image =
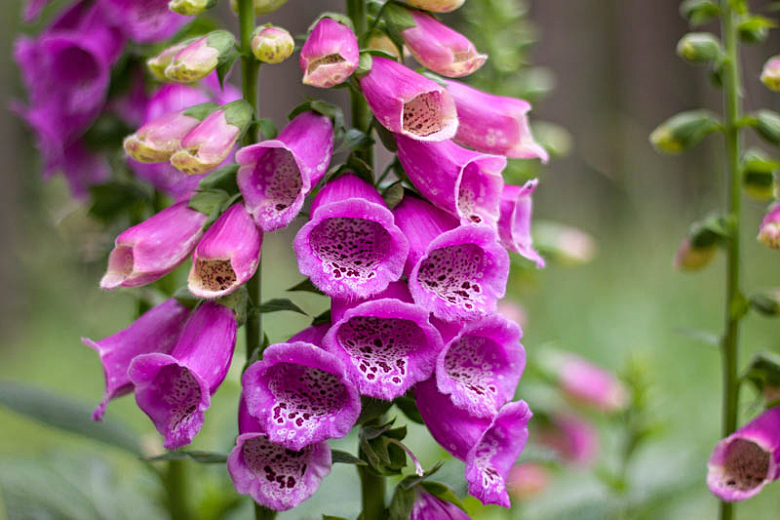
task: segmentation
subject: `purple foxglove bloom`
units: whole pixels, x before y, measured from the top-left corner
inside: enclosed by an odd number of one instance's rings
[[[148,284],[164,276],[172,271],[185,260],[200,239],[207,216],[188,207],[188,201],[182,201],[160,212],[143,222],[126,230],[116,238],[114,250],[109,255],[107,271],[100,283],[101,287],[108,290],[118,287],[135,287]]]
[[[765,411],[758,417],[740,428],[734,433],[719,442],[713,451],[708,462],[707,484],[713,494],[725,501],[741,501],[755,496],[768,484],[780,477],[780,407],[775,407]]]
[[[417,487],[415,498],[410,517],[410,520],[471,520],[471,518],[461,509],[454,504],[440,499],[433,495]]]
[[[504,184],[501,174],[507,163],[506,158],[498,156],[486,155],[463,148],[451,141],[436,143],[426,143],[397,135],[398,157],[409,179],[422,194],[435,206],[459,218],[461,224],[486,224],[495,227],[499,219],[502,191]]]
[[[192,294],[200,298],[213,299],[230,293],[249,280],[257,270],[262,242],[262,234],[257,228],[241,202],[237,202],[227,209],[205,233],[193,253],[193,261],[188,280],[188,288]]]
[[[209,408],[211,397],[227,375],[235,346],[237,323],[233,310],[214,302],[204,302],[195,309],[187,321],[177,342],[170,354],[155,353],[140,355],[133,360],[128,370],[128,376],[135,386],[136,403],[152,419],[158,432],[165,437],[164,446],[169,449],[176,449],[190,443],[202,426],[205,410]]]
[[[468,411],[472,415],[479,417],[490,417],[496,414],[502,405],[513,398],[515,390],[525,367],[525,352],[520,342],[522,334],[519,326],[497,314],[467,323],[438,355],[436,363],[436,380],[439,391],[449,396],[455,406]]]
[[[386,291],[374,299],[363,302],[345,311],[338,321],[333,324],[324,339],[324,348],[339,358],[347,368],[348,375],[361,394],[379,399],[392,400],[403,394],[415,383],[428,379],[433,372],[437,355],[442,347],[441,336],[428,320],[429,312],[411,302],[411,297],[403,282],[393,282]]]
[[[394,60],[373,56],[371,71],[360,80],[362,91],[376,119],[385,127],[394,133],[425,141],[443,141],[454,137],[458,127],[458,119],[454,101],[444,88],[437,83],[415,72]]]
[[[223,30],[217,30],[190,42],[176,53],[164,70],[165,79],[182,83],[191,83],[203,79],[214,71],[227,53],[233,50],[236,43],[235,38],[230,32]],[[165,52],[160,57],[160,67],[168,58],[169,54]]]
[[[144,125],[124,140],[124,150],[136,161],[147,163],[167,162],[174,153],[179,149],[182,140],[188,133],[202,122],[205,117],[219,107],[214,103],[204,103],[175,112],[168,113]]]
[[[385,202],[373,186],[352,174],[347,174],[329,182],[319,192],[313,201],[310,213],[312,217],[295,236],[294,245],[300,272],[311,279],[313,283],[330,297],[351,298],[363,298],[384,290],[389,282],[398,280],[402,275],[409,248],[407,239],[395,224],[393,215],[387,208]]]
[[[405,0],[406,3],[414,7],[427,11],[440,13],[453,11],[462,6],[465,0]]]
[[[403,30],[401,34],[410,52],[417,62],[435,73],[448,77],[462,77],[470,74],[481,68],[488,56],[484,54],[480,54],[470,40],[463,35],[445,25],[429,14],[415,10],[409,10],[416,26]]]
[[[262,360],[254,363],[243,373],[243,389],[249,413],[258,419],[270,441],[292,450],[300,450],[306,446],[331,438],[339,438],[345,436],[356,422],[361,406],[358,391],[347,379],[344,366],[334,355],[310,343],[296,342],[273,344],[264,351]]]
[[[303,83],[314,87],[329,88],[344,82],[348,79],[357,68],[359,59],[359,50],[357,38],[350,27],[328,17],[324,17],[316,25],[308,36],[301,50],[299,64],[303,74]]]
[[[88,338],[82,338],[83,343],[98,352],[104,369],[105,379],[105,391],[102,400],[91,416],[96,421],[102,421],[107,404],[111,400],[131,392],[134,387],[127,374],[128,367],[133,359],[139,355],[155,352],[167,354],[172,350],[178,339],[189,313],[189,309],[181,305],[174,299],[170,299],[146,312],[127,328],[96,342]]]
[[[758,240],[767,247],[776,250],[780,250],[780,204],[774,204],[767,213],[762,221],[759,229]]]
[[[524,159],[537,158],[546,163],[549,157],[546,150],[534,140],[529,126],[527,113],[531,110],[530,104],[523,100],[486,93],[457,81],[449,80],[447,84],[447,91],[452,97],[456,105],[459,124],[457,133],[454,137],[455,141],[470,148],[483,152]]]
[[[610,372],[593,364],[585,359],[570,353],[565,353],[556,361],[559,383],[564,394],[577,402],[591,406],[603,411],[610,412],[621,410],[627,405],[628,398],[626,389],[620,381]]]
[[[305,112],[295,117],[276,138],[242,148],[236,154],[236,160],[240,167],[236,178],[246,205],[258,227],[267,232],[285,227],[297,216],[303,204],[304,198],[323,176],[331,159],[333,148],[333,125],[328,117],[309,112]]]
[[[539,269],[545,267],[545,261],[533,247],[531,233],[532,200],[531,196],[539,181],[535,179],[528,181],[522,186],[506,185],[502,191],[500,209],[500,218],[498,222],[498,232],[501,245],[510,251],[518,253],[525,258],[534,262]]]
[[[776,91],[780,91],[780,56],[773,56],[764,64],[760,78],[764,85],[771,90]]]
[[[465,477],[469,484],[469,493],[485,504],[497,504],[509,508],[509,499],[506,488],[506,480],[509,472],[522,451],[528,438],[527,424],[532,415],[526,403],[522,401],[507,403],[493,417],[481,418],[472,416],[465,410],[456,407],[448,396],[438,391],[435,378],[415,385],[416,402],[425,423],[434,439],[451,454],[466,463]]]
[[[229,156],[235,145],[251,122],[252,114],[251,106],[245,100],[237,100],[226,105],[206,116],[204,120],[182,138],[178,151],[170,157],[170,163],[179,170],[189,175],[207,173],[217,168]]]
[[[420,199],[408,196],[394,210],[396,223],[406,235],[410,243],[410,252],[406,267],[410,290],[415,302],[431,312],[440,319],[451,321],[477,318],[496,311],[496,302],[504,296],[509,272],[509,254],[498,244],[496,232],[486,226],[468,225],[458,227],[456,220]]]
[[[84,199],[89,195],[88,187],[105,182],[110,178],[111,170],[105,155],[89,151],[80,140],[66,147],[57,159],[47,163],[44,177],[48,177],[57,171],[63,173],[67,180],[72,194],[75,198]]]
[[[550,418],[550,422],[540,427],[538,434],[539,443],[555,450],[562,460],[573,464],[586,466],[592,463],[598,454],[598,435],[591,423],[584,419],[572,413],[555,413]]]
[[[99,4],[108,17],[119,27],[124,31],[128,38],[140,43],[148,43],[161,41],[170,37],[191,19],[168,10],[168,0],[101,0]]]
[[[291,337],[287,343],[300,342],[310,343],[321,348],[323,345],[323,340],[331,325],[329,324],[320,324],[318,325],[313,325],[300,331]]]
[[[282,62],[291,56],[294,50],[295,43],[291,34],[285,29],[281,27],[268,25],[259,27],[253,32],[251,43],[251,48],[254,55],[261,63],[277,64]]]

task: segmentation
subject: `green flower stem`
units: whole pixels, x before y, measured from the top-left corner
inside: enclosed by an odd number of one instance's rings
[[[722,339],[723,371],[722,436],[728,436],[737,428],[739,384],[737,374],[738,342],[740,321],[744,314],[740,312],[742,296],[740,289],[740,227],[741,185],[739,161],[739,139],[741,112],[740,94],[741,84],[738,49],[738,34],[732,0],[721,0],[721,24],[723,44],[725,55],[723,62],[724,114],[724,131],[728,168],[728,214],[731,226],[730,239],[726,242],[727,254],[727,274],[725,320],[725,331]],[[734,516],[734,503],[721,502],[719,518],[723,520],[731,520]]]
[[[162,475],[164,486],[166,492],[169,510],[173,519],[178,520],[188,520],[192,517],[189,510],[186,499],[187,481],[186,476],[185,465],[186,461],[182,460],[169,460],[165,471]]]

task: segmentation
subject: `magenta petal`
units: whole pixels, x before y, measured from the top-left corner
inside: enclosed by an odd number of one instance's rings
[[[109,401],[132,391],[133,386],[127,374],[128,368],[132,360],[139,355],[156,352],[166,354],[170,352],[177,341],[190,310],[181,305],[174,299],[170,299],[146,312],[127,328],[97,342],[87,338],[82,338],[84,344],[96,350],[102,362],[105,376],[105,391],[101,402],[92,415],[93,420],[100,421],[104,414],[106,406]]]
[[[243,386],[249,412],[259,420],[271,441],[293,450],[299,450],[310,444],[330,438],[339,438],[345,436],[357,420],[361,406],[357,390],[347,380],[343,364],[332,354],[310,343],[296,342],[270,345],[264,352],[263,359],[251,365],[244,373]]]
[[[499,315],[495,314],[475,321],[470,322],[447,344],[438,356],[436,370],[437,385],[440,392],[449,395],[455,406],[466,410],[474,416],[489,417],[495,414],[503,404],[512,398],[525,366],[525,352],[519,341],[522,334],[519,326]]]
[[[128,376],[135,386],[136,403],[151,418],[160,434],[165,436],[165,448],[175,449],[190,443],[202,426],[204,413],[210,404],[210,399],[227,374],[235,347],[237,323],[232,310],[212,302],[204,302],[190,316],[175,347],[170,354],[147,354],[136,357],[130,365]]]
[[[408,241],[395,224],[393,215],[386,207],[374,188],[350,173],[325,185],[313,203],[311,220],[296,235],[294,245],[300,272],[307,277],[328,296],[346,298],[359,298],[366,297],[384,290],[390,282],[397,280],[402,275],[408,252]],[[371,192],[364,197],[351,195],[362,187]]]
[[[189,21],[189,17],[176,14],[168,9],[168,0],[101,0],[101,5],[105,13],[126,33],[129,38],[141,43],[148,43],[162,41],[173,35],[182,26]]]
[[[755,496],[768,484],[780,477],[780,407],[775,407],[765,411],[758,417],[740,428],[734,433],[719,442],[713,451],[708,462],[707,484],[712,493],[726,501],[741,501]]]
[[[508,250],[518,253],[529,260],[535,262],[538,268],[542,268],[546,265],[544,260],[532,246],[531,228],[532,202],[531,196],[539,181],[535,179],[527,181],[524,186],[505,185],[501,197],[501,214],[498,224],[498,231],[501,244]]]
[[[325,17],[318,22],[309,35],[301,50],[299,62],[303,75],[303,83],[309,85],[322,88],[329,88],[344,82],[357,69],[359,58],[359,51],[357,38],[351,28],[331,18]]]
[[[310,112],[305,112],[294,118],[276,138],[242,148],[236,154],[236,160],[240,166],[237,181],[248,210],[253,216],[256,224],[264,231],[268,232],[287,226],[299,213],[305,197],[326,171],[333,151],[333,127],[329,118]]]
[[[425,143],[397,135],[398,157],[409,179],[433,205],[459,218],[461,224],[477,223],[494,226],[499,221],[501,197],[504,184],[501,174],[506,165],[506,159],[502,157],[487,155],[462,148],[451,141],[436,143]]]
[[[410,517],[410,520],[472,520],[467,514],[453,503],[442,500],[418,487]]]
[[[329,324],[321,324],[317,325],[313,325],[300,331],[291,337],[287,343],[300,342],[310,343],[318,347],[322,347],[324,337],[328,331],[331,325]]]

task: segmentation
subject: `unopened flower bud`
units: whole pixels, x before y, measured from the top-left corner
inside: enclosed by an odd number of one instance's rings
[[[774,204],[764,218],[760,226],[758,237],[759,242],[772,249],[780,250],[780,204]]]
[[[155,78],[161,81],[166,81],[165,70],[170,64],[176,55],[194,40],[188,40],[176,44],[163,50],[162,52],[153,58],[147,60],[147,65],[149,70]]]
[[[776,91],[780,91],[780,54],[769,59],[764,65],[760,78],[764,85],[771,90]]]
[[[309,35],[301,50],[299,63],[303,74],[303,83],[309,85],[322,88],[329,88],[346,81],[357,68],[359,59],[359,49],[356,36],[350,27],[333,19],[325,17],[318,22]]]
[[[650,141],[657,151],[668,154],[677,154],[697,144],[710,133],[718,129],[718,122],[708,110],[692,110],[674,115],[655,129],[650,136]]]
[[[170,0],[168,6],[170,10],[179,14],[189,16],[195,16],[202,13],[216,5],[217,0]]]
[[[780,164],[768,157],[757,149],[751,149],[746,152],[743,158],[742,164],[743,176],[743,188],[746,194],[755,199],[764,201],[769,200],[773,197],[776,185],[774,172],[780,167]]]
[[[385,34],[381,32],[374,32],[368,39],[366,46],[367,49],[383,51],[397,58],[402,58],[398,48],[392,40]]]
[[[433,12],[441,13],[454,11],[464,4],[465,0],[405,0],[407,4],[422,10]]]
[[[753,295],[750,299],[752,307],[765,316],[775,316],[780,315],[780,290],[776,289],[769,292],[765,292]]]
[[[193,41],[177,53],[164,72],[166,79],[182,83],[191,83],[202,79],[212,73],[234,48],[235,38],[229,31],[218,30],[210,33]]]
[[[533,228],[533,235],[538,249],[543,251],[545,255],[557,262],[568,265],[580,265],[588,263],[595,257],[598,249],[595,239],[590,235],[576,228],[552,222],[547,221],[536,223]]]
[[[713,245],[702,247],[695,247],[687,236],[681,243],[675,256],[673,264],[674,268],[681,271],[697,271],[706,267],[712,260],[717,252],[717,247]]]
[[[254,55],[258,60],[264,63],[275,64],[280,63],[290,57],[294,49],[294,41],[290,33],[284,28],[273,26],[267,26],[263,27],[258,27],[252,35],[251,44],[251,48]]]
[[[688,33],[679,40],[676,51],[679,56],[687,61],[694,63],[704,63],[716,61],[721,57],[722,53],[720,42],[712,33]]]
[[[254,12],[256,16],[272,13],[287,3],[287,0],[254,0],[253,4],[254,6]],[[238,4],[237,0],[230,0],[230,4],[233,11],[237,13],[238,11]]]
[[[755,129],[762,138],[775,145],[780,145],[780,114],[771,110],[765,109],[755,112],[756,124]]]
[[[183,138],[178,151],[170,157],[170,162],[175,168],[187,174],[200,174],[209,172],[221,164],[228,156],[238,140],[248,127],[252,119],[252,108],[245,100],[238,100],[227,104],[213,112]]]

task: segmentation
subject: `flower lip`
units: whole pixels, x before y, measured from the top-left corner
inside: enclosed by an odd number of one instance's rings
[[[771,449],[766,446],[764,440],[744,435],[734,434],[718,444],[708,463],[707,484],[711,491],[720,498],[727,501],[740,501],[753,497],[761,491],[763,487],[775,479],[780,469]]]

